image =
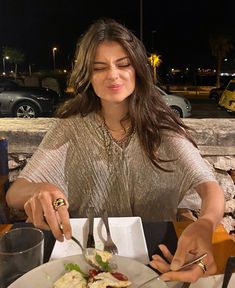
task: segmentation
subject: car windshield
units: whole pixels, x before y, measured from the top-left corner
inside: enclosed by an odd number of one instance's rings
[[[231,82],[231,84],[230,82],[227,88],[227,90],[233,92],[235,89],[235,82]]]

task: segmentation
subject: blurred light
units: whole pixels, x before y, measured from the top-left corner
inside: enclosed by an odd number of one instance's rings
[[[53,47],[52,52],[53,56],[52,54],[53,58],[53,70],[57,69],[56,68],[56,63],[55,52],[57,51],[57,47]]]

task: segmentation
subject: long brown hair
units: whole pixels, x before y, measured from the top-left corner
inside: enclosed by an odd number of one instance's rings
[[[101,108],[100,99],[94,92],[90,81],[93,68],[93,61],[98,44],[105,40],[118,42],[125,49],[136,72],[136,85],[135,90],[129,97],[129,117],[133,126],[135,128],[141,144],[148,157],[155,165],[159,167],[159,160],[156,152],[161,143],[161,133],[163,129],[171,130],[188,139],[196,146],[188,131],[189,128],[174,114],[159,94],[154,83],[152,72],[144,45],[133,33],[124,26],[111,19],[103,19],[93,23],[78,43],[75,55],[75,65],[69,80],[69,86],[74,89],[74,98],[63,105],[58,111],[57,116],[60,118],[66,118],[78,114],[85,116],[91,112],[98,112]]]

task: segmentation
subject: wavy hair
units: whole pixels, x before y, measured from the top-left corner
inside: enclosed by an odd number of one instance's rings
[[[144,150],[151,161],[155,166],[159,167],[159,161],[163,161],[157,157],[157,150],[161,143],[161,132],[166,129],[174,132],[188,139],[196,146],[188,131],[189,127],[184,124],[172,111],[162,98],[155,86],[152,71],[144,45],[129,29],[112,19],[101,19],[92,24],[88,30],[78,42],[75,57],[75,64],[68,83],[74,90],[74,97],[65,103],[59,109],[56,116],[60,118],[65,118],[79,114],[83,117],[92,112],[98,112],[101,108],[100,98],[95,93],[91,84],[91,77],[93,69],[93,61],[97,46],[103,41],[116,41],[124,48],[135,70],[136,76],[136,85],[135,90],[129,97],[129,117],[132,125],[136,130],[140,142]]]

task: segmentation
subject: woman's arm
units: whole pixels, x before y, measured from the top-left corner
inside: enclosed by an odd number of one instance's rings
[[[35,191],[40,184],[31,182],[23,178],[17,178],[11,185],[6,195],[6,200],[9,207],[11,207],[19,209],[24,209],[24,205],[35,193]]]
[[[27,222],[33,223],[35,227],[43,229],[51,229],[56,239],[63,241],[64,237],[63,236],[60,228],[60,224],[62,225],[64,234],[67,239],[71,239],[71,228],[69,220],[68,206],[68,202],[65,195],[58,187],[53,184],[49,183],[39,183],[31,182],[23,178],[19,178],[14,181],[10,188],[7,192],[6,196],[6,200],[9,206],[20,209],[24,209],[27,215]],[[59,198],[63,198],[67,205],[59,207],[57,211],[54,209],[53,202]]]
[[[184,271],[176,271],[185,263],[207,252],[207,256],[203,261],[207,268],[206,275],[210,275],[216,273],[216,266],[213,255],[212,246],[212,240],[213,232],[217,225],[221,220],[223,216],[225,204],[224,194],[218,183],[215,181],[210,181],[200,184],[195,188],[202,200],[201,211],[199,219],[188,226],[183,232],[178,240],[177,249],[174,255],[171,255],[166,246],[160,245],[159,247],[170,264],[169,264],[158,255],[154,255],[150,265],[164,273],[161,277],[164,281],[175,280],[190,282],[194,282],[200,277],[204,276],[203,272],[199,265],[196,264]],[[170,269],[175,271],[168,272]]]
[[[213,231],[215,229],[217,225],[221,220],[224,214],[225,204],[224,192],[216,181],[209,181],[198,185],[195,189],[201,198],[202,199],[202,203],[201,207],[200,216],[199,218],[206,219],[211,223]]]

